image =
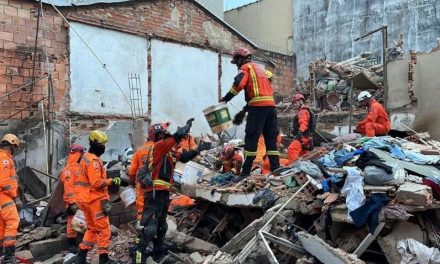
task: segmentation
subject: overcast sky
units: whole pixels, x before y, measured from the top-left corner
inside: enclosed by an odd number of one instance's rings
[[[247,4],[258,1],[256,0],[224,0],[224,9],[225,11]]]

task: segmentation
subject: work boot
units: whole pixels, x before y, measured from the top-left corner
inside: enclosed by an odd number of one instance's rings
[[[76,238],[67,238],[68,245],[68,249],[70,253],[77,254],[78,252],[78,247]]]
[[[111,259],[109,258],[108,254],[100,254],[99,257],[99,264],[119,264],[119,262]]]
[[[88,250],[86,250],[80,249],[80,250],[76,257],[75,264],[87,264],[86,260],[87,256]]]
[[[3,263],[6,264],[15,264],[17,263],[15,255],[15,246],[10,246],[8,247],[4,247],[4,256]]]

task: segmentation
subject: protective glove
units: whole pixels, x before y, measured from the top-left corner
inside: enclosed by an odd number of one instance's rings
[[[209,150],[211,147],[212,143],[208,142],[205,142],[201,141],[198,146],[197,149],[198,152],[204,151],[205,150]]]
[[[298,131],[294,138],[296,140],[301,140],[302,136],[302,132],[300,131]]]
[[[234,125],[238,125],[237,126],[242,124],[245,116],[246,115],[246,111],[244,108],[243,110],[239,112],[234,116],[233,123]]]
[[[78,209],[78,205],[75,203],[70,203],[67,208],[67,214],[70,215],[75,215]]]
[[[219,170],[223,165],[223,161],[221,160],[217,160],[214,165],[217,170]]]
[[[114,179],[113,177],[112,184],[117,185],[119,186],[121,183],[121,178],[119,177],[115,177]]]
[[[177,131],[173,135],[175,139],[179,141],[180,140],[185,137],[185,136],[189,134],[192,124],[194,120],[194,118],[192,118],[187,121],[185,126],[182,127],[178,127]]]

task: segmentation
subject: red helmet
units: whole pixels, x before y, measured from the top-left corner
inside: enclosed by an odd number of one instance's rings
[[[83,153],[85,150],[86,149],[82,146],[78,144],[72,144],[70,147],[70,153],[73,153],[78,152]]]
[[[231,157],[234,153],[235,149],[233,145],[231,144],[225,144],[220,154],[220,159],[225,160]]]
[[[239,47],[240,48],[236,48],[232,56],[233,57],[231,61],[232,64],[236,64],[237,62],[237,58],[239,57],[248,58],[246,57],[251,56],[251,54],[249,50],[245,48]]]
[[[299,93],[295,95],[292,97],[292,102],[295,102],[301,100],[305,101],[305,98],[303,94]]]
[[[148,136],[151,141],[155,141],[156,137],[157,134],[162,132],[163,133],[167,133],[170,123],[169,122],[166,122],[162,123],[158,123],[151,125],[148,129]]]

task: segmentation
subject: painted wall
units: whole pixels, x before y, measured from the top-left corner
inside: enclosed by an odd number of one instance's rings
[[[253,3],[225,12],[224,17],[225,21],[256,43],[260,48],[289,55],[292,51],[293,13],[293,0],[262,0],[257,2]]]
[[[152,122],[168,121],[172,121],[170,130],[173,132],[179,126],[183,126],[188,118],[195,117],[195,122],[193,125],[192,133],[197,137],[201,133],[210,133],[210,128],[202,112],[205,108],[218,103],[218,56],[215,52],[157,40],[153,40],[151,53],[152,59]]]
[[[332,61],[339,61],[353,57],[364,51],[372,51],[380,55],[382,48],[381,34],[377,33],[361,41],[353,42],[354,39],[368,32],[388,24],[388,45],[393,47],[393,40],[397,40],[400,33],[403,33],[405,51],[411,50],[428,52],[436,45],[436,40],[440,35],[440,0],[317,0],[313,1],[305,0],[295,0],[293,5],[294,19],[293,23],[294,41],[293,46],[297,59],[298,76],[307,76],[309,63],[317,59],[325,58]]]
[[[138,36],[100,28],[78,23],[72,23],[74,28],[102,61],[120,86],[122,90],[118,87],[102,66],[96,59],[92,53],[71,29],[69,33],[70,39],[70,64],[71,68],[70,111],[82,114],[119,115],[131,116],[130,105],[130,93],[128,77],[128,73],[136,73],[140,75],[140,82],[142,89],[142,102],[144,111],[146,114],[147,106],[147,64],[146,60],[147,48],[147,40]]]

